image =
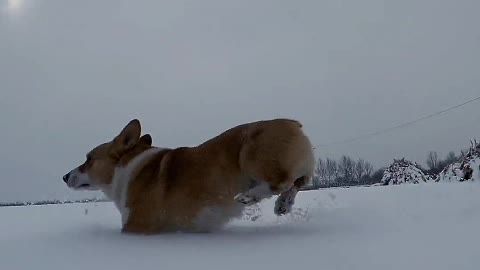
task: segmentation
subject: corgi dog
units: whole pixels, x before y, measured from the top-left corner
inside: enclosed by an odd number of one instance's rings
[[[312,178],[314,167],[314,159],[313,148],[309,139],[302,130],[302,124],[296,120],[284,119],[265,120],[238,125],[194,147],[163,148],[152,146],[152,138],[149,134],[141,135],[141,125],[139,119],[133,119],[109,142],[100,144],[87,153],[85,162],[62,177],[68,188],[76,190],[101,190],[115,205],[120,213],[122,223],[121,232],[127,233],[152,234],[177,231],[194,232],[209,232],[221,228],[234,218],[241,217],[244,207],[278,195],[273,211],[279,216],[289,213],[294,203],[297,192]]]

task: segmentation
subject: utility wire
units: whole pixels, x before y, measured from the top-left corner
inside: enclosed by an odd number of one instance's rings
[[[337,141],[334,141],[327,144],[318,144],[317,147],[327,147],[332,145],[349,143],[352,142],[386,133],[394,130],[409,126],[425,120],[456,109],[460,107],[464,106],[470,103],[480,100],[480,96],[469,100],[465,102],[443,110],[424,116],[415,120],[391,127],[369,133],[355,137]]]

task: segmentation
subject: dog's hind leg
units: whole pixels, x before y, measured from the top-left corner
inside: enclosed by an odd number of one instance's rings
[[[300,188],[304,186],[306,183],[306,177],[301,177],[294,182],[294,186],[282,193],[280,195],[275,202],[274,213],[279,216],[284,215],[290,213],[291,210],[294,204],[296,196]]]

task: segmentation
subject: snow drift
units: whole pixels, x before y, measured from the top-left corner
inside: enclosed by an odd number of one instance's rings
[[[385,170],[381,183],[384,185],[395,185],[409,183],[417,184],[422,183],[426,183],[428,179],[427,177],[419,167],[417,164],[403,158],[395,161]]]
[[[471,181],[480,180],[480,144],[476,140],[471,142],[471,146],[466,153],[462,151],[462,155],[458,161],[454,163],[447,166],[437,177],[435,181],[438,182],[467,181]]]

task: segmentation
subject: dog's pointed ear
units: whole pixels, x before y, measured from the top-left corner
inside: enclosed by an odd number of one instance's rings
[[[150,134],[146,134],[144,135],[139,139],[139,143],[145,145],[151,146],[152,145],[152,141],[153,141],[151,136]]]
[[[134,147],[139,142],[141,131],[141,125],[139,119],[133,119],[125,126],[118,136],[115,137],[113,141],[114,151],[118,153],[126,151]]]

